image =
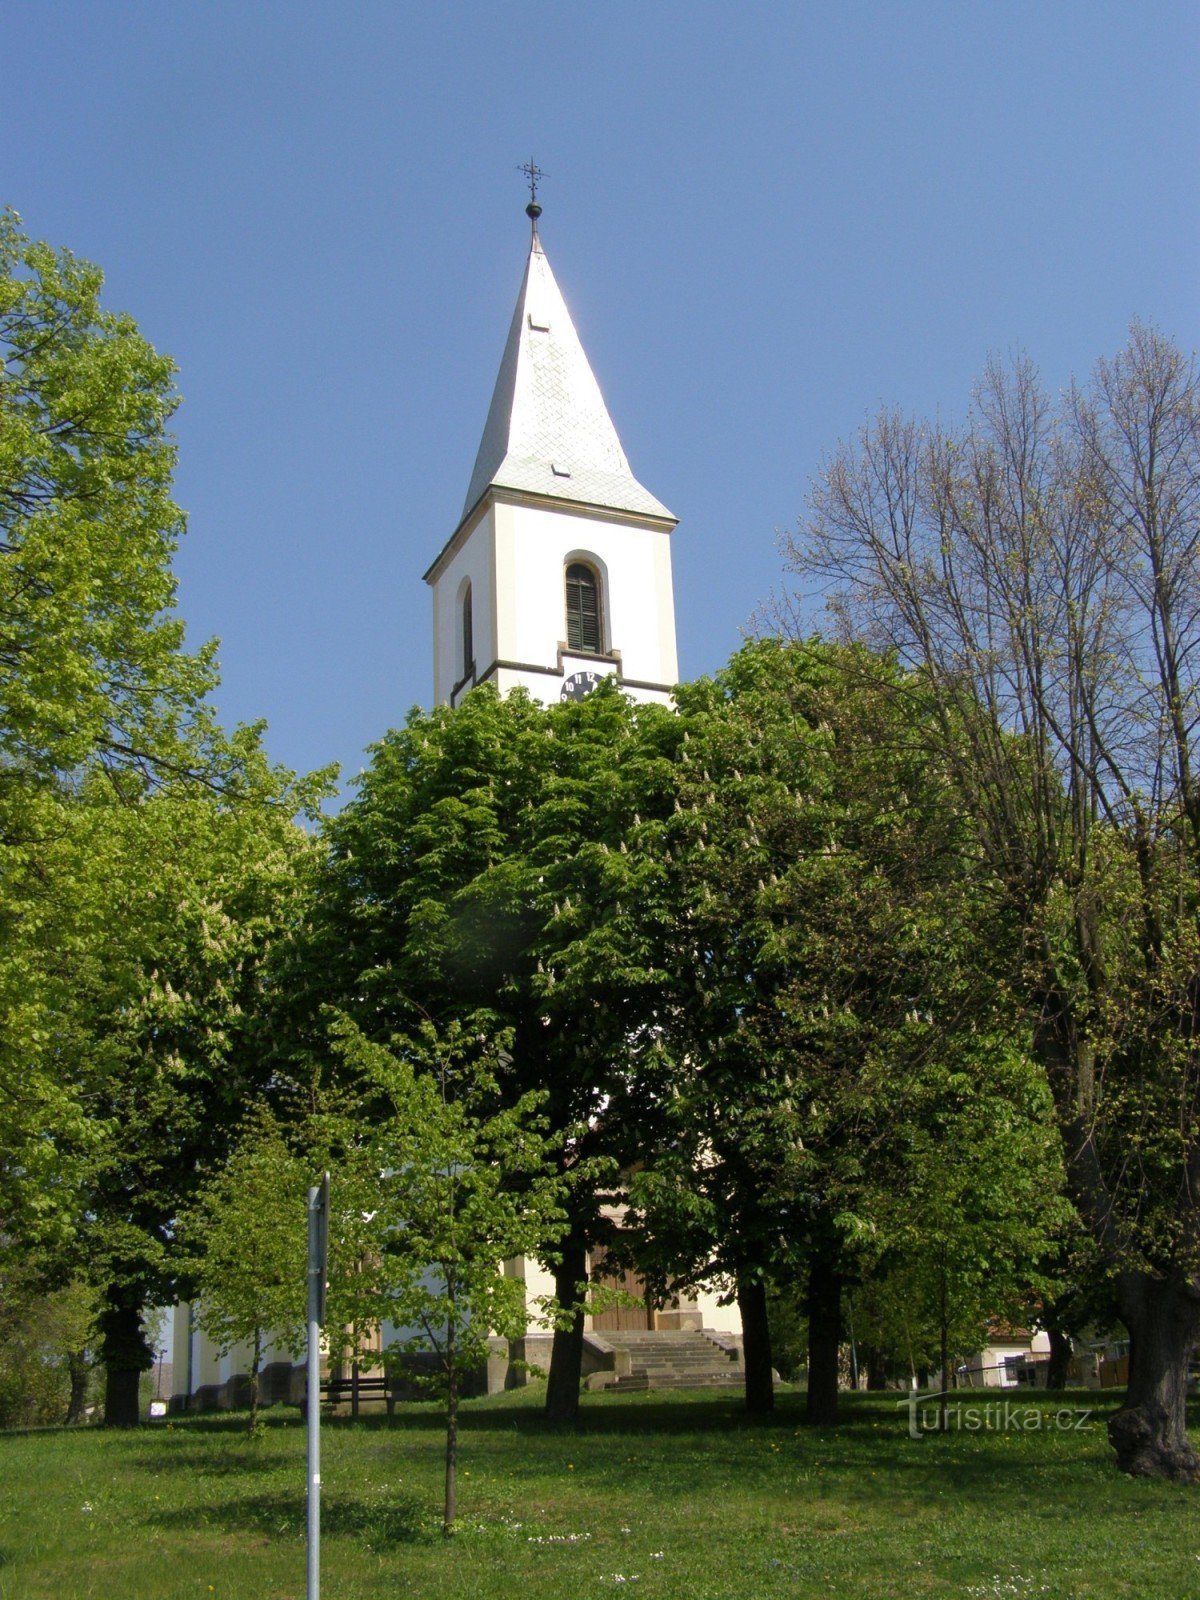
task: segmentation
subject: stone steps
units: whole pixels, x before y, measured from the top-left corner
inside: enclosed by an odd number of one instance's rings
[[[732,1353],[699,1331],[664,1330],[658,1331],[605,1331],[599,1337],[614,1348],[628,1352],[630,1372],[620,1377],[610,1386],[623,1392],[651,1389],[738,1387],[743,1381],[741,1364]]]

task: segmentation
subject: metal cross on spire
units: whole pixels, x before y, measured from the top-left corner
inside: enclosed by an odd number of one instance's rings
[[[543,210],[537,200],[537,189],[539,180],[546,175],[531,158],[529,162],[518,167],[526,176],[530,191],[530,201],[525,210],[531,221],[534,239],[537,239],[537,222]]]
[[[546,175],[532,159],[527,163],[517,168],[526,175],[529,185],[531,203],[537,204],[537,186],[540,179]]]

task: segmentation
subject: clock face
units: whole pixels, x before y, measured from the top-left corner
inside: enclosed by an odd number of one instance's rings
[[[560,694],[561,700],[581,700],[599,685],[604,675],[590,670],[583,670],[568,676],[563,682]]]

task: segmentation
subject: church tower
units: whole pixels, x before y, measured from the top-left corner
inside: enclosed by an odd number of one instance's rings
[[[492,682],[503,695],[520,685],[543,703],[585,694],[602,675],[614,674],[633,699],[667,702],[678,677],[669,537],[677,519],[634,477],[539,239],[537,198],[526,208],[532,224],[531,248],[460,522],[425,576],[433,591],[435,703],[456,704],[477,683]]]

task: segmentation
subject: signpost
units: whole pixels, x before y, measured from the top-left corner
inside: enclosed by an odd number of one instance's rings
[[[330,1176],[326,1171],[321,1184],[308,1190],[307,1406],[307,1600],[319,1600],[320,1472],[320,1353],[321,1331],[324,1322],[328,1256],[328,1225]]]

